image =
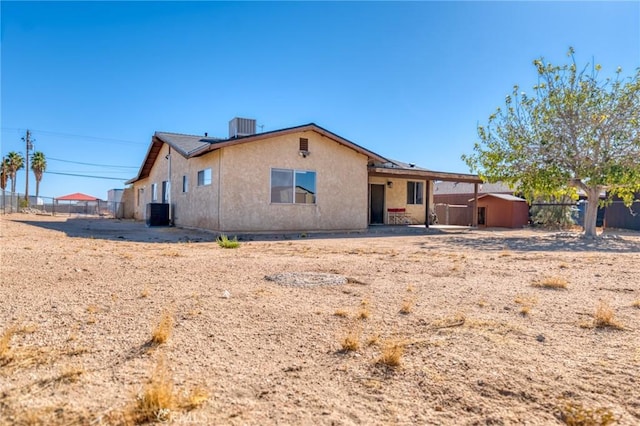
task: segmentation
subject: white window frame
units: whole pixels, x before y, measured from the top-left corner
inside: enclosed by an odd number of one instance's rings
[[[420,181],[407,181],[407,205],[424,205],[424,182]],[[413,185],[413,200],[409,201],[409,185]]]
[[[157,202],[158,198],[157,197],[157,183],[152,183],[151,186],[151,202]]]
[[[212,169],[210,168],[204,168],[206,169],[199,170],[197,173],[197,185],[198,187],[203,186],[207,186],[212,184]],[[201,181],[200,177],[202,173],[202,181]],[[208,173],[208,183],[207,180],[207,171]]]

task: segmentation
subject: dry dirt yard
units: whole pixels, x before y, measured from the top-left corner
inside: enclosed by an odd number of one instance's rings
[[[235,425],[306,424],[335,425],[452,424],[640,424],[640,233],[620,233],[595,241],[584,240],[569,232],[488,230],[397,234],[280,236],[242,241],[238,249],[220,249],[212,235],[173,228],[150,229],[133,222],[22,215],[1,216],[0,359],[0,424],[120,424],[154,418],[179,424]],[[171,331],[165,343],[152,342],[153,330],[158,332]],[[149,390],[157,390],[159,406],[154,405]]]

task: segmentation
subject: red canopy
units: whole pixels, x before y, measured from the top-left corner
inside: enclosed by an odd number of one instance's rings
[[[66,196],[57,197],[56,200],[77,201],[98,201],[99,199],[95,197],[81,193],[72,193],[74,194],[64,195]]]

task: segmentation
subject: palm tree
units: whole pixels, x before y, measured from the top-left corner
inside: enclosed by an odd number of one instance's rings
[[[31,168],[35,176],[36,184],[36,200],[39,195],[39,185],[47,165],[45,155],[39,151],[35,151],[31,159]]]
[[[0,186],[2,189],[2,197],[1,204],[3,213],[6,213],[6,206],[5,191],[7,182],[8,172],[8,160],[3,156],[0,165]]]
[[[8,176],[11,181],[11,192],[15,194],[16,181],[16,177],[17,171],[24,167],[24,159],[22,155],[13,151],[8,153],[7,157],[8,169]]]
[[[8,160],[4,157],[2,157],[2,161],[0,164],[0,186],[3,192],[5,191],[7,182],[8,172]]]

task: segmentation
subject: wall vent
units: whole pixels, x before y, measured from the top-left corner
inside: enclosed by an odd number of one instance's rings
[[[253,135],[256,134],[256,119],[251,119],[235,117],[229,123],[229,138],[234,138]]]

